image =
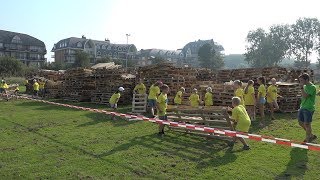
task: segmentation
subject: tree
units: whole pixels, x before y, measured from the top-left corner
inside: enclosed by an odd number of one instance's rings
[[[99,58],[96,62],[97,64],[100,63],[107,63],[112,62],[112,59],[108,56],[105,57],[100,59]]]
[[[15,76],[13,75],[19,76],[23,75],[24,65],[24,64],[18,60],[12,57],[4,56],[6,57],[0,57],[0,72],[1,76]]]
[[[254,31],[250,31],[247,36],[247,42],[250,44],[246,47],[245,60],[253,67],[268,67],[277,66],[282,60],[286,56],[289,49],[289,38],[290,30],[288,25],[277,25],[275,26],[271,26],[268,33],[264,30],[260,28]]]
[[[161,57],[153,57],[155,58],[151,58],[151,64],[158,64],[163,63],[168,61]]]
[[[297,20],[295,24],[291,25],[290,48],[290,54],[295,56],[296,60],[295,65],[298,67],[307,67],[311,64],[309,58],[312,53],[312,51],[317,50],[317,46],[319,43],[319,35],[320,23],[318,19],[314,18],[301,18]]]
[[[221,51],[222,46],[210,45],[212,44],[207,43],[200,47],[198,53],[198,57],[200,62],[200,66],[205,68],[212,69],[218,69],[224,66],[224,61],[222,55],[220,51]]]
[[[74,67],[89,67],[90,65],[90,61],[89,54],[83,51],[77,51],[76,53],[75,64],[74,62]]]

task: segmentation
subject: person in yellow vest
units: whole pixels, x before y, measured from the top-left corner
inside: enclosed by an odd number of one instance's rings
[[[271,84],[267,89],[267,103],[268,103],[270,107],[271,119],[273,120],[275,119],[274,115],[274,111],[279,109],[279,106],[277,102],[277,98],[281,96],[278,95],[278,91],[276,83],[276,79],[274,78],[271,79]]]
[[[213,106],[213,98],[212,89],[213,88],[209,87],[206,89],[206,93],[204,99],[205,106]]]
[[[139,84],[136,85],[134,89],[134,94],[138,93],[139,94],[146,94],[146,87],[143,82],[143,80],[141,77],[139,80]]]
[[[260,122],[259,126],[262,127],[265,125],[265,116],[264,112],[266,100],[265,98],[266,96],[266,88],[265,86],[266,82],[265,77],[262,76],[257,79],[257,81],[259,85],[257,99],[257,104],[259,105],[259,109],[261,118],[261,122]]]
[[[148,101],[148,105],[150,109],[151,113],[151,117],[154,118],[155,116],[155,110],[157,106],[156,107],[157,101],[157,99],[160,94],[160,87],[164,84],[160,81],[157,81],[155,84],[151,85],[150,89],[149,90]]]
[[[19,91],[20,91],[19,86],[19,84],[17,84],[17,88],[16,86],[14,93],[16,95],[18,95]]]
[[[199,107],[200,102],[200,98],[198,94],[198,92],[196,88],[195,89],[194,87],[193,92],[190,96],[189,99],[191,107],[197,108],[198,107]]]
[[[45,88],[45,81],[40,79],[39,80],[39,92],[40,96],[44,97],[42,96],[44,96]]]
[[[4,96],[7,101],[9,100],[9,94],[8,96],[7,91],[9,87],[5,81],[3,79],[2,82],[2,92]]]
[[[166,110],[167,112],[167,107],[168,101],[167,94],[168,94],[170,90],[168,85],[164,84],[161,87],[161,94],[158,96],[157,101],[157,110],[158,118],[161,120],[168,120]],[[165,125],[161,124],[159,124],[159,135],[164,135],[164,129]]]
[[[115,110],[117,109],[117,104],[121,96],[121,94],[125,89],[123,87],[119,87],[117,91],[110,97],[109,102],[111,108]],[[114,116],[112,116],[112,120],[114,120]]]
[[[233,97],[232,99],[232,103],[233,109],[230,111],[232,111],[232,115],[230,118],[233,123],[234,127],[235,125],[235,130],[241,132],[248,133],[251,123],[250,117],[249,116],[244,106],[242,105],[241,104],[241,99],[238,97]],[[234,137],[233,143],[231,145],[232,147],[237,139],[240,140],[243,145],[243,150],[250,150],[250,148],[246,141],[241,137]]]
[[[249,80],[247,85],[244,90],[244,101],[245,107],[252,121],[255,120],[255,108],[256,110],[255,102],[256,104],[255,91],[253,85],[254,85],[254,81],[253,80]]]
[[[178,92],[177,92],[175,97],[174,100],[175,105],[179,106],[180,105],[182,104],[182,97],[184,92],[185,94],[185,88],[183,87],[182,86]]]
[[[35,78],[34,80],[33,88],[34,96],[37,97],[38,96],[39,90],[39,84]]]
[[[235,82],[234,80],[234,85],[235,91],[234,95],[235,97],[239,97],[241,101],[241,105],[244,105],[244,92],[242,86],[242,82],[240,80],[236,80]]]

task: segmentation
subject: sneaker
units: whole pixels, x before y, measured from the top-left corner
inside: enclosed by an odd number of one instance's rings
[[[165,135],[165,133],[163,132],[159,132],[158,135],[161,136]]]
[[[243,148],[243,150],[250,150],[250,147],[248,145],[244,145]]]

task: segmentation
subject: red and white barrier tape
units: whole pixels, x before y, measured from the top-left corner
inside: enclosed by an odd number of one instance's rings
[[[253,140],[282,145],[294,147],[311,150],[316,151],[320,151],[320,145],[311,143],[299,143],[298,141],[294,141],[286,139],[278,138],[267,136],[260,135],[240,132],[228,130],[214,128],[202,126],[190,124],[175,122],[167,120],[162,120],[155,118],[148,118],[144,116],[140,115],[122,114],[124,113],[113,112],[102,110],[77,106],[66,104],[59,103],[36,99],[31,98],[22,96],[17,96],[18,98],[36,101],[50,104],[55,105],[83,110],[93,112],[103,113],[109,115],[121,117],[129,119],[133,119],[147,121],[154,123],[168,125],[168,126],[177,127],[193,130],[205,132],[209,134],[213,133],[218,134],[224,135],[230,137],[240,137]]]

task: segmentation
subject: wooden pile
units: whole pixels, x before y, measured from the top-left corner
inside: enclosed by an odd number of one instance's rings
[[[197,81],[216,81],[216,74],[213,70],[209,69],[201,68],[202,69],[197,69],[197,73],[196,75]]]
[[[93,74],[95,81],[96,88],[93,92],[92,90],[91,102],[97,103],[100,104],[108,104],[109,102],[110,97],[117,91],[119,87],[124,87],[125,91],[122,93],[118,103],[121,104],[127,104],[131,103],[133,89],[135,85],[135,80],[136,76],[131,74],[127,74],[125,70],[120,68],[119,66],[110,66],[112,67],[95,69],[93,70]]]
[[[310,79],[313,83],[315,79],[314,78],[314,71],[311,69],[302,69],[304,70],[298,69],[291,69],[289,70],[288,71],[288,76],[287,81],[290,82],[298,82],[298,78],[301,74],[306,73],[307,73],[310,75]]]
[[[276,78],[279,82],[280,80],[282,81],[286,81],[288,72],[286,68],[278,67],[270,67],[266,68],[263,68],[262,71],[262,76],[265,76],[267,81],[271,80],[271,78]]]
[[[133,94],[132,105],[132,112],[135,113],[145,113],[147,109],[146,110],[147,106],[147,94]]]
[[[74,69],[70,69],[65,72],[64,79],[62,87],[63,87],[62,92],[62,98],[65,100],[77,102],[82,101],[89,101],[91,98],[91,93],[95,88],[95,83],[94,78],[92,74],[92,70],[88,69],[80,68],[76,68]]]
[[[277,83],[278,87],[278,94],[284,98],[278,98],[279,107],[281,112],[291,113],[293,112],[297,112],[297,111],[299,108],[301,100],[301,89],[299,84],[297,83]]]
[[[42,77],[48,80],[53,81],[62,81],[63,79],[63,77],[64,71],[60,71],[48,70],[39,70],[38,76],[41,77]]]
[[[51,99],[60,98],[62,95],[63,89],[62,85],[62,81],[58,81],[56,82],[49,80],[48,80],[45,85],[45,89],[46,93],[45,94],[45,98],[53,98]]]
[[[217,73],[217,81],[220,82],[227,82],[233,79],[232,76],[232,70],[219,70]]]

